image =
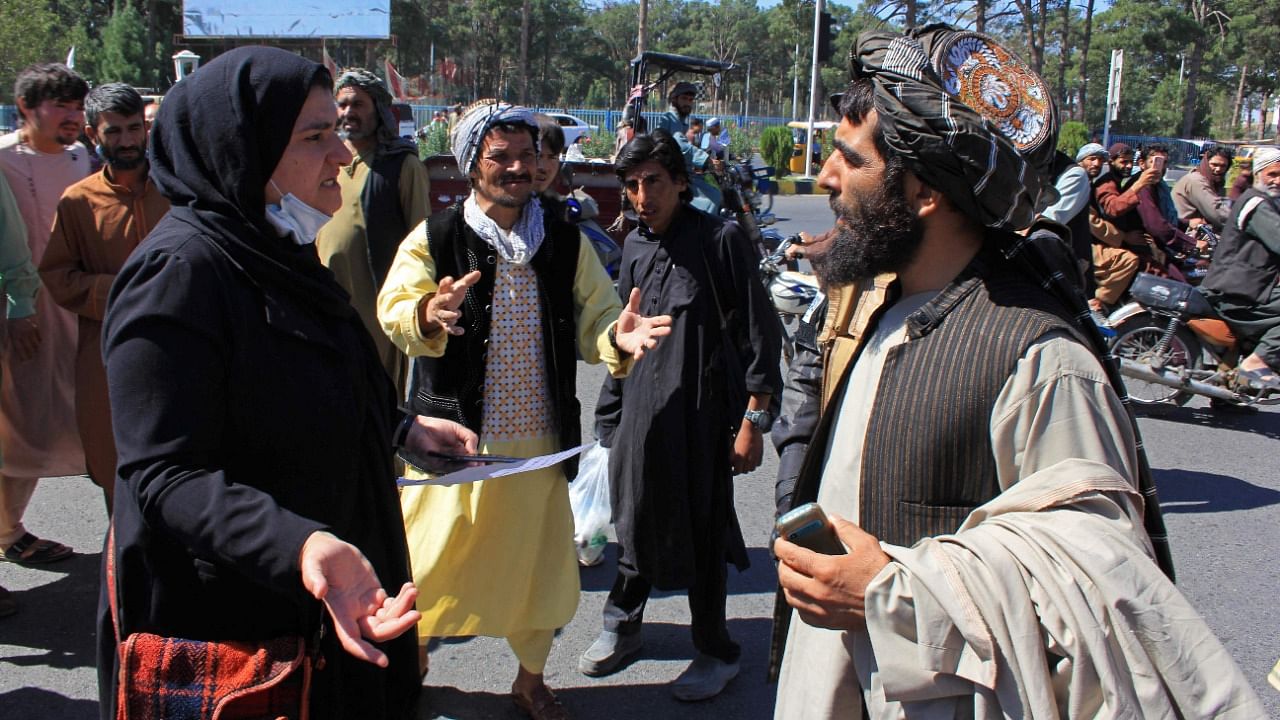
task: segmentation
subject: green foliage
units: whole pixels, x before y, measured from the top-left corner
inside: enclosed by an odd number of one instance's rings
[[[447,125],[437,123],[428,125],[428,131],[425,137],[418,140],[419,158],[424,159],[430,156],[449,152],[448,131]]]
[[[757,125],[753,124],[745,128],[739,128],[735,122],[728,121],[725,126],[730,135],[729,152],[732,157],[749,159],[758,149],[760,141],[760,129]]]
[[[1087,126],[1081,121],[1068,121],[1060,125],[1057,149],[1073,158],[1081,147],[1089,142],[1089,132]]]
[[[122,82],[139,86],[147,84],[148,68],[153,58],[147,47],[146,29],[141,16],[131,0],[121,0],[102,31],[101,46],[97,60],[96,74],[99,82]]]
[[[773,126],[763,130],[760,136],[760,153],[766,164],[774,167],[776,177],[782,177],[788,173],[789,161],[792,155],[794,145],[790,130],[782,126]]]
[[[578,145],[586,158],[599,158],[612,159],[614,152],[616,139],[616,135],[611,134],[602,128],[589,136],[589,140],[581,141]]]
[[[68,48],[62,48],[57,16],[41,5],[33,5],[27,0],[0,0],[0,100],[6,103],[13,103],[13,82],[19,72],[28,65],[38,62],[45,62],[57,57],[60,51],[64,59]]]

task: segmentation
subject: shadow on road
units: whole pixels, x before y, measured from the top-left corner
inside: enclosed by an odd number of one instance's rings
[[[26,667],[37,666],[64,669],[95,666],[95,626],[99,584],[86,578],[97,578],[101,554],[90,554],[78,554],[66,561],[38,569],[28,568],[22,572],[56,572],[62,574],[57,580],[26,590],[11,590],[21,609],[20,614],[0,625],[0,641],[7,645],[30,648],[32,653],[8,655],[0,663]],[[5,714],[0,699],[0,717],[18,717]],[[47,717],[64,717],[53,713]]]
[[[765,682],[770,621],[758,618],[729,620],[730,635],[742,644],[741,670],[738,676],[719,697],[703,702],[688,704],[673,699],[668,683],[634,683],[635,675],[646,671],[643,665],[674,664],[682,669],[694,653],[687,626],[668,623],[646,623],[644,630],[645,645],[636,660],[614,674],[603,678],[590,678],[574,673],[558,681],[548,680],[573,717],[621,720],[732,718],[772,718],[776,686]],[[507,694],[488,692],[466,692],[450,686],[432,686],[428,675],[418,719],[465,720],[524,718]]]
[[[1206,472],[1171,469],[1152,469],[1161,505],[1164,513],[1202,513],[1252,509],[1280,504],[1280,491],[1251,484],[1237,478]]]
[[[728,574],[727,589],[730,596],[735,595],[764,593],[773,593],[777,586],[776,570],[771,556],[768,550],[762,547],[747,547],[747,553],[750,566],[745,572],[739,572],[730,565]],[[582,592],[609,592],[616,577],[616,563],[618,548],[617,543],[610,543],[606,549],[603,562],[596,566],[579,569]],[[655,589],[650,596],[654,598],[685,594],[685,590],[663,591]]]
[[[1140,407],[1134,408],[1140,417],[1175,422],[1185,424],[1224,429],[1249,433],[1272,439],[1280,439],[1280,413],[1266,411],[1250,414],[1232,414],[1214,411],[1206,407],[1184,407],[1173,408],[1145,409]]]
[[[20,718],[56,718],[60,720],[93,720],[99,717],[98,703],[94,701],[71,699],[42,688],[27,687],[0,694],[0,717],[16,720]]]

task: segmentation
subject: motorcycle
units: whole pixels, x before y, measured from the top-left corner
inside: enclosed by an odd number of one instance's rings
[[[781,321],[784,359],[789,366],[795,354],[795,334],[799,321],[809,309],[819,292],[816,277],[810,274],[789,270],[785,251],[799,240],[799,236],[795,235],[781,240],[775,249],[760,261],[759,268],[761,279],[778,314]]]
[[[1129,290],[1132,301],[1114,311],[1107,320],[1115,334],[1111,341],[1111,352],[1119,361],[1130,399],[1137,405],[1155,409],[1182,406],[1196,394],[1237,407],[1280,404],[1280,395],[1244,391],[1236,380],[1236,363],[1251,350],[1239,341],[1197,288],[1189,284],[1140,272]]]

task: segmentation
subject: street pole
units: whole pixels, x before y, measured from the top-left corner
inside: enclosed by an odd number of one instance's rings
[[[1104,118],[1103,147],[1110,147],[1110,130],[1112,122],[1118,115],[1122,82],[1123,61],[1124,49],[1113,49],[1111,59],[1106,106]]]
[[[810,180],[814,179],[811,173],[811,151],[814,132],[814,122],[817,111],[817,89],[819,72],[818,41],[821,29],[821,16],[824,10],[825,0],[816,0],[815,5],[812,60],[810,84],[809,105],[807,124],[806,141],[803,154],[805,167],[805,172],[801,179]]]
[[[637,56],[644,53],[647,48],[647,12],[648,0],[640,0],[639,4],[638,23]]]
[[[799,68],[798,64],[800,51],[800,46],[797,42],[795,49],[793,67],[793,93],[791,111],[792,121],[798,119],[798,80]]]
[[[749,115],[750,91],[751,69],[751,62],[748,60],[744,95],[743,118],[744,127],[747,122],[747,118]]]

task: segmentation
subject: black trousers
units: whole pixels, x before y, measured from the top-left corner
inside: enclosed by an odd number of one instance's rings
[[[736,662],[740,655],[740,646],[729,638],[726,621],[727,567],[722,557],[709,558],[710,553],[695,553],[697,571],[693,585],[687,590],[692,619],[691,628],[694,646],[698,651],[728,663]],[[628,635],[640,632],[645,607],[652,588],[651,583],[640,575],[638,571],[623,559],[620,550],[617,576],[604,606],[603,625],[605,630]]]

